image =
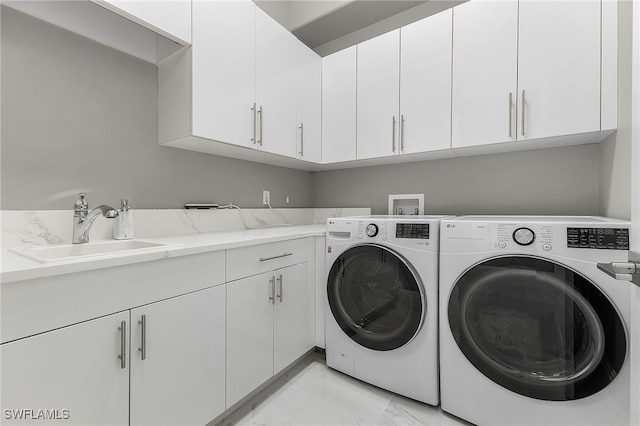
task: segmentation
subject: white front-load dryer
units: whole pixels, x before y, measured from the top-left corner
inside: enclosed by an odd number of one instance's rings
[[[626,261],[629,244],[629,222],[599,217],[467,216],[441,221],[440,262],[440,345],[441,405],[443,410],[478,425],[630,425],[630,393],[629,338],[639,331],[630,329],[630,285],[614,279],[596,268],[598,262]]]
[[[358,217],[327,219],[326,262],[327,294],[325,316],[326,357],[328,366],[366,382],[422,402],[437,406],[439,402],[438,373],[438,248],[439,221],[446,216],[367,216]]]

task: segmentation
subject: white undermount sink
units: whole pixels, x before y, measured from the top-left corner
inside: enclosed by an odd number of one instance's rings
[[[45,263],[57,261],[75,260],[79,260],[87,258],[102,258],[117,257],[126,254],[135,254],[162,251],[179,246],[175,244],[167,244],[150,242],[138,240],[114,240],[110,241],[103,241],[80,244],[70,244],[27,248],[23,249],[8,249],[12,252],[41,263]]]

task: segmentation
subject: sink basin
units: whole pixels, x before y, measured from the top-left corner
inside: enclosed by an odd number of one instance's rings
[[[41,263],[70,260],[78,260],[86,258],[104,258],[121,256],[125,254],[144,253],[162,251],[176,247],[175,243],[171,245],[167,244],[150,242],[138,240],[114,240],[80,244],[71,244],[28,248],[24,249],[8,249],[12,252]]]

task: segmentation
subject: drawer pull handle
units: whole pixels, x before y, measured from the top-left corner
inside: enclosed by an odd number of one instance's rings
[[[262,257],[258,260],[261,262],[267,261],[284,257],[291,256],[294,254],[292,253],[284,253],[279,255],[263,258]]]

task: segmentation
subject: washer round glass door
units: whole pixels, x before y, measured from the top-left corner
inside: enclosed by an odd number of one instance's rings
[[[421,327],[426,310],[426,300],[421,281],[408,263],[398,254],[384,247],[371,244],[365,244],[349,248],[335,260],[329,273],[327,287],[329,305],[335,319],[346,335],[362,346],[379,351],[386,351],[399,348],[412,340]]]
[[[448,313],[450,327],[457,344],[470,362],[489,379],[514,392],[537,399],[559,401],[579,399],[595,394],[611,383],[622,368],[627,348],[624,326],[615,308],[604,294],[590,281],[578,273],[562,265],[543,259],[531,257],[506,256],[485,261],[469,269],[457,281],[449,298]]]

